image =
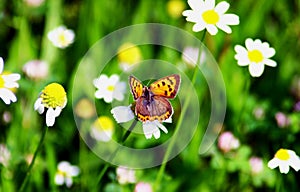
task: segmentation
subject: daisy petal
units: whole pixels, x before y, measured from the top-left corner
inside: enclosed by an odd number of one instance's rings
[[[63,185],[64,183],[64,179],[63,175],[59,174],[56,174],[54,180],[55,184],[58,185]]]
[[[193,27],[193,29],[191,29],[195,32],[198,32],[204,30],[205,29],[205,25],[203,24],[196,23]]]
[[[115,107],[111,110],[111,114],[112,112],[114,119],[118,122],[116,123],[120,123],[127,122],[133,119],[134,117],[134,115],[130,107],[132,106],[117,106],[119,107]]]
[[[264,61],[265,65],[271,66],[272,67],[276,67],[277,65],[278,64],[274,61],[270,59],[265,59]]]
[[[42,98],[38,98],[34,104],[34,110],[38,111],[39,114],[42,114],[44,111],[44,105],[42,103]]]
[[[283,173],[287,174],[289,171],[289,165],[285,163],[283,163],[279,165],[280,172]]]
[[[252,39],[251,38],[247,38],[245,42],[245,43],[247,50],[251,51],[251,50],[255,49],[254,43]]]
[[[272,169],[273,169],[279,166],[279,163],[277,159],[274,158],[268,162],[268,167]]]
[[[48,127],[50,127],[54,125],[55,121],[56,114],[53,108],[50,107],[47,111],[46,116],[46,123]]]
[[[156,122],[156,124],[160,129],[166,133],[168,133],[168,131],[164,125],[158,122]]]
[[[188,3],[190,7],[194,10],[199,10],[204,6],[204,2],[201,0],[188,0]]]
[[[252,77],[260,77],[262,74],[264,70],[264,64],[262,63],[250,63],[249,67],[249,71]]]
[[[228,25],[221,23],[217,23],[217,27],[224,31],[225,32],[229,34],[233,32],[232,31],[231,29]]]
[[[208,9],[206,10],[210,10],[214,9],[215,5],[215,0],[206,0],[204,3],[206,8]]]
[[[209,24],[209,25],[206,26],[207,31],[212,35],[216,35],[218,31],[217,27],[214,25]]]
[[[227,14],[223,15],[220,19],[220,22],[223,22],[224,24],[231,25],[238,25],[239,23],[239,17],[237,15],[233,14]]]
[[[228,5],[230,4],[224,1],[221,1],[223,2],[218,3],[215,8],[214,10],[221,15],[223,14],[228,10],[230,5]]]
[[[17,101],[17,99],[13,92],[8,89],[4,88],[1,88],[0,91],[0,97],[4,102],[4,103],[8,105],[9,104],[12,102],[10,101],[15,102]]]

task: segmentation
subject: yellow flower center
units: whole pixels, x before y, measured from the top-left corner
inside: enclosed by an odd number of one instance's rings
[[[125,43],[119,48],[118,53],[118,58],[120,62],[130,64],[128,65],[132,65],[138,63],[141,59],[141,53],[140,49],[136,46],[130,43]]]
[[[100,117],[95,121],[94,126],[96,129],[104,131],[112,131],[114,128],[113,122],[110,118],[105,116],[102,116]]]
[[[248,51],[248,57],[251,62],[253,62],[258,63],[263,61],[263,57],[262,53],[258,50],[254,49],[256,50]]]
[[[0,88],[4,88],[5,81],[4,80],[2,77],[2,75],[0,75]]]
[[[59,41],[62,45],[64,45],[68,44],[68,42],[66,38],[64,33],[60,33],[58,37]]]
[[[107,90],[112,92],[113,90],[114,92],[115,86],[113,85],[109,85],[107,88]]]
[[[66,93],[64,89],[60,84],[56,83],[52,83],[48,85],[47,85],[42,92],[40,97],[42,98],[42,102],[45,106],[46,107],[56,108],[57,107],[64,107],[67,101]]]
[[[204,21],[208,24],[216,24],[219,20],[219,16],[217,12],[213,10],[210,10],[203,12],[202,16]]]
[[[291,157],[290,156],[288,152],[288,150],[284,149],[281,149],[277,151],[275,155],[275,157],[281,160],[287,160]]]

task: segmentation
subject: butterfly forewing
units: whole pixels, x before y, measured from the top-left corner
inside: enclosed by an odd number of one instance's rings
[[[131,91],[135,101],[136,100],[142,95],[143,90],[143,86],[141,82],[136,78],[134,76],[130,76],[129,78],[129,82]]]
[[[160,96],[168,98],[174,98],[176,95],[179,89],[180,81],[180,76],[176,74],[172,74],[174,75],[167,76],[160,79],[154,82],[150,85],[150,89],[153,94],[157,96]]]

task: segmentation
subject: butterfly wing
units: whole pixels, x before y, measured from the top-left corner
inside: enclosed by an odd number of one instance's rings
[[[135,111],[137,116],[139,120],[143,122],[148,121],[152,121],[157,120],[161,122],[169,118],[173,113],[173,109],[169,101],[165,98],[158,96],[153,96],[152,100],[150,101],[143,97],[138,98],[136,102],[136,106]]]
[[[142,95],[143,90],[143,86],[141,82],[135,77],[131,75],[129,78],[129,83],[132,95],[133,95],[135,101],[136,100]]]
[[[167,98],[174,98],[176,95],[179,89],[180,83],[181,80],[179,75],[177,74],[172,74],[174,75],[167,76],[160,79],[154,82],[150,85],[150,89],[153,94],[157,96],[161,96]]]

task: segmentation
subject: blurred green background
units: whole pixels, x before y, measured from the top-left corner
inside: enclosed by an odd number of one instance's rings
[[[227,34],[221,31],[215,36],[206,35],[204,43],[210,51],[219,65],[226,85],[227,102],[227,111],[222,131],[230,131],[240,141],[240,146],[235,150],[225,153],[219,149],[216,142],[209,152],[203,155],[198,155],[198,149],[210,112],[210,99],[208,90],[199,88],[199,101],[202,105],[201,112],[203,118],[192,140],[185,150],[165,166],[136,171],[136,180],[150,183],[156,191],[297,191],[299,187],[299,173],[292,170],[286,175],[279,172],[278,168],[272,170],[267,167],[267,163],[279,148],[288,148],[300,154],[299,132],[300,128],[300,113],[294,106],[300,99],[300,72],[299,61],[300,39],[300,2],[296,0],[279,1],[261,0],[245,0],[241,1],[228,1],[230,5],[229,13],[238,14],[241,24],[232,27],[233,33]],[[66,90],[68,98],[68,104],[56,121],[54,127],[49,129],[43,147],[38,156],[25,191],[95,191],[96,178],[106,164],[89,150],[79,135],[74,121],[71,97],[73,77],[78,65],[85,54],[99,39],[118,29],[134,24],[147,23],[163,23],[184,29],[200,39],[203,32],[197,33],[192,32],[192,23],[187,22],[181,14],[183,10],[190,9],[186,1],[177,0],[175,6],[173,0],[143,0],[139,1],[129,0],[93,0],[47,0],[36,6],[29,4],[29,0],[0,0],[0,55],[5,61],[5,71],[22,74],[16,94],[19,101],[9,105],[0,102],[0,143],[5,144],[11,154],[8,165],[0,165],[0,191],[15,191],[19,188],[27,170],[29,160],[36,148],[45,124],[44,116],[40,116],[32,107],[44,85],[54,81],[62,84]],[[239,67],[234,57],[234,47],[237,43],[243,46],[246,38],[260,39],[269,43],[277,52],[273,58],[278,63],[276,68],[267,67],[261,77],[252,79],[246,67]],[[80,168],[81,172],[74,180],[73,187],[57,186],[54,181],[57,165],[63,159]],[[75,42],[66,49],[57,49],[47,38],[47,32],[62,24],[75,31]],[[110,166],[96,191],[134,191],[135,184],[118,184],[115,166]],[[27,77],[22,70],[25,63],[36,58],[45,61],[49,64],[49,76],[45,79],[36,81]],[[141,49],[142,58],[158,57],[177,64],[183,61],[180,53],[170,55],[167,51],[156,54],[157,50],[153,49]],[[127,146],[147,147],[159,144],[161,140],[146,140],[142,135],[128,141]],[[249,159],[254,156],[263,158],[263,171],[253,174]],[[279,125],[274,116],[281,111],[289,121],[283,126]],[[193,68],[185,68],[186,75],[192,76]],[[120,73],[121,69],[114,67],[109,73]],[[115,134],[120,135],[118,128],[115,124]],[[106,105],[101,101],[97,101],[97,105]],[[5,119],[8,114],[10,119]]]

